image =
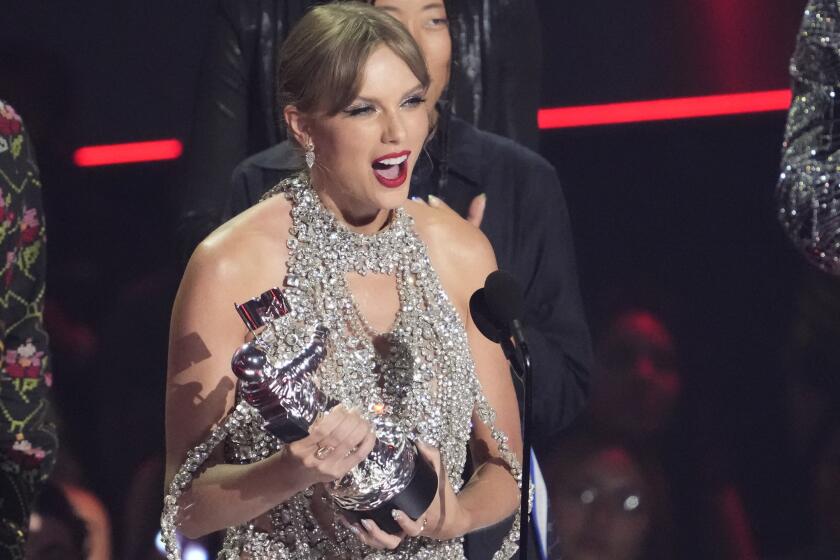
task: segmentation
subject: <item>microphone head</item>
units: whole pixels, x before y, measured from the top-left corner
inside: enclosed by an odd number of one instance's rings
[[[472,319],[479,331],[488,339],[496,343],[500,343],[504,335],[491,318],[490,312],[487,306],[485,295],[485,289],[481,288],[471,296],[469,306]]]
[[[498,270],[491,273],[485,281],[484,294],[485,307],[488,311],[490,318],[497,327],[506,330],[513,320],[522,318],[524,306],[524,298],[522,289],[513,275],[505,271]]]

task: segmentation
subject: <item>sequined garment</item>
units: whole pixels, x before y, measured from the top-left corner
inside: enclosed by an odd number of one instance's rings
[[[516,458],[508,447],[506,436],[494,428],[494,413],[481,390],[470,353],[465,329],[430,263],[425,246],[414,231],[413,220],[403,208],[395,211],[387,227],[370,236],[350,232],[326,210],[304,176],[282,182],[266,196],[282,193],[292,202],[293,225],[288,242],[289,253],[285,292],[292,306],[291,316],[279,319],[257,335],[272,361],[300,349],[302,334],[288,325],[321,323],[329,329],[329,353],[318,372],[323,391],[341,402],[373,413],[374,405],[384,405],[403,431],[439,448],[450,483],[456,492],[461,489],[473,410],[489,427],[518,482],[522,475]],[[407,538],[396,551],[376,551],[363,545],[338,522],[324,530],[316,521],[308,507],[314,495],[311,488],[270,511],[271,532],[261,531],[252,523],[229,529],[220,558],[289,559],[342,558],[463,560],[463,538],[443,542],[424,538]],[[260,416],[242,401],[231,416],[211,435],[211,439],[189,453],[187,462],[173,481],[162,520],[164,536],[173,530],[177,512],[177,498],[215,446],[224,441],[228,463],[251,463],[277,452],[283,444],[262,429]],[[396,275],[400,307],[392,328],[385,334],[374,333],[360,312],[346,283],[347,273]],[[508,559],[515,553],[518,540],[518,520],[495,558]],[[385,342],[374,347],[374,336]]]
[[[777,190],[777,198],[780,219],[790,237],[809,259],[823,269],[834,274],[840,274],[840,128],[837,123],[840,115],[840,8],[838,0],[809,0],[790,67],[794,97],[789,113],[783,149],[782,171]]]

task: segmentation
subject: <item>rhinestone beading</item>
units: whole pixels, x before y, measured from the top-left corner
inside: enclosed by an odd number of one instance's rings
[[[320,368],[322,390],[333,398],[372,414],[383,407],[404,432],[439,448],[450,484],[457,491],[461,489],[473,411],[487,424],[518,484],[521,480],[521,467],[508,445],[507,436],[495,428],[495,415],[478,382],[463,324],[440,283],[423,244],[413,229],[413,220],[403,208],[394,211],[387,226],[378,233],[366,236],[349,231],[325,208],[304,175],[283,182],[266,195],[282,194],[291,200],[293,224],[287,244],[289,251],[285,292],[291,304],[291,319],[324,324],[329,330],[331,351]],[[350,558],[464,560],[463,538],[443,542],[424,538],[409,538],[395,551],[378,551],[364,546],[338,522],[326,529],[320,527],[309,508],[312,491],[300,493],[271,511],[271,532],[260,531],[251,523],[228,529],[220,558],[284,559],[297,560]],[[250,463],[267,457],[281,449],[283,444],[262,429],[260,416],[242,401],[209,440],[194,448],[171,484],[161,523],[169,560],[179,559],[174,539],[179,497],[213,449],[224,440],[226,461],[233,463]],[[396,275],[400,307],[390,332],[374,333],[356,306],[346,280],[347,273]],[[281,353],[298,340],[288,332],[288,321],[275,321],[259,334],[261,346]],[[519,517],[494,559],[508,559],[517,551]],[[374,345],[374,335],[386,344]]]

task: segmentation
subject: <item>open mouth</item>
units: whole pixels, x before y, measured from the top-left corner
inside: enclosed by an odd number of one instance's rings
[[[396,188],[401,186],[406,181],[407,175],[407,166],[410,150],[398,153],[388,154],[373,161],[372,168],[375,176],[382,185],[389,188]]]

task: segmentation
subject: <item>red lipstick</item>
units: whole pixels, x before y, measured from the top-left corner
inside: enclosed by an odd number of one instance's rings
[[[407,178],[408,160],[411,152],[407,150],[402,152],[387,154],[373,161],[372,166],[374,175],[379,182],[384,186],[388,188],[397,188],[403,185]]]

